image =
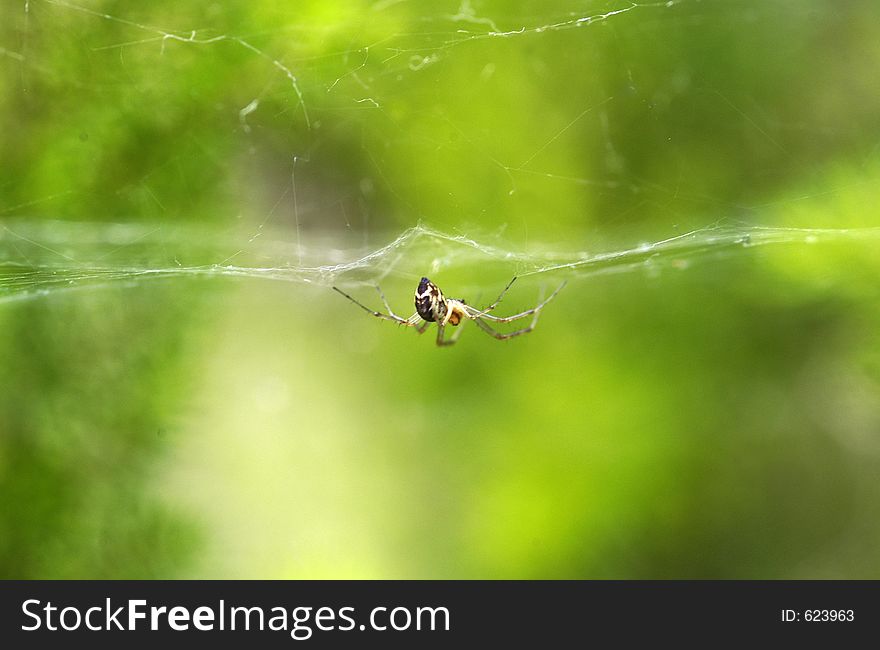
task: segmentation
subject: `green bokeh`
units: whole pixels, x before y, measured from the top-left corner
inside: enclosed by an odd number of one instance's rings
[[[618,250],[720,223],[797,228],[875,228],[880,190],[880,7],[874,2],[787,1],[630,3],[460,2],[32,2],[1,10],[0,40],[0,349],[0,577],[473,578],[880,578],[880,344],[880,258],[876,236],[742,248],[610,274],[544,274],[517,283],[502,305],[511,311],[533,306],[541,284],[570,281],[529,336],[499,344],[470,326],[451,350],[365,315],[326,286],[225,279],[139,280],[124,269],[218,262],[270,237],[307,250],[310,263],[335,264],[337,249],[376,249],[417,223],[525,252]],[[380,264],[362,269],[360,279],[381,282],[395,309],[408,310],[415,281],[427,272],[451,295],[486,303],[520,267],[515,261],[489,266],[441,241],[432,249],[403,249],[392,274]],[[126,281],[4,302],[27,288],[30,269],[48,263],[60,273],[85,257],[123,271]],[[114,223],[173,233],[161,246],[124,233],[106,236]],[[379,303],[369,287],[350,282],[359,299]]]

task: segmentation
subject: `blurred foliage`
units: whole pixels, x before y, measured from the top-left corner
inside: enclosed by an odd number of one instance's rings
[[[875,237],[743,249],[614,275],[572,274],[533,335],[500,345],[472,327],[450,351],[367,316],[325,287],[240,281],[142,280],[0,304],[0,577],[745,578],[880,578],[880,345],[880,258]],[[328,258],[354,241],[371,251],[418,222],[515,249],[612,250],[722,222],[810,228],[876,228],[880,181],[880,6],[875,2],[794,1],[547,2],[236,2],[210,3],[32,0],[3,7],[0,27],[0,272],[22,279],[40,254],[61,267],[80,258],[59,222],[139,224],[160,228],[195,227],[146,254],[105,240],[91,257],[121,267],[204,258],[214,234],[247,243],[269,232],[288,242],[323,242]],[[397,274],[378,266],[365,271],[403,312],[419,275],[428,272],[448,294],[485,303],[517,269],[461,264],[441,244],[436,251],[402,250]],[[516,284],[504,309],[530,308],[546,275]],[[16,223],[47,223],[39,239],[24,241]],[[364,300],[378,301],[368,288],[353,287]],[[212,259],[235,258],[235,247]]]

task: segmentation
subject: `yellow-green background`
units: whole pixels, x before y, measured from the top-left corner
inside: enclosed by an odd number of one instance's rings
[[[417,223],[551,261],[548,252],[611,251],[712,227],[869,228],[880,226],[880,4],[868,1],[509,2],[171,2],[5,2],[0,20],[0,578],[247,578],[880,578],[880,287],[880,246],[873,235],[737,249],[614,274],[546,273],[515,284],[504,309],[534,305],[540,285],[570,280],[531,335],[500,344],[471,326],[451,350],[371,318],[328,288],[335,279],[372,305],[379,301],[367,284],[379,279],[396,309],[409,316],[412,290],[425,272],[453,296],[486,302],[522,265],[486,265],[445,239],[407,248],[357,272],[311,283],[212,278],[137,279],[133,270],[234,261],[244,266],[333,264],[383,246]],[[74,272],[83,263],[120,270],[124,281],[28,296],[35,268]]]

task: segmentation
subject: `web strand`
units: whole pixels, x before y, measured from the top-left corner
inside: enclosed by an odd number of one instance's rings
[[[363,285],[391,275],[414,281],[422,272],[463,269],[491,263],[499,264],[518,276],[560,276],[580,278],[609,273],[632,273],[669,262],[682,269],[682,262],[724,253],[748,254],[750,248],[780,245],[808,246],[835,241],[870,241],[880,239],[880,228],[854,229],[829,229],[714,226],[639,245],[595,253],[554,251],[535,247],[542,252],[515,251],[480,239],[450,234],[422,225],[407,229],[384,246],[362,253],[327,252],[325,243],[254,242],[258,256],[277,262],[266,266],[249,266],[224,263],[155,266],[114,263],[112,257],[129,255],[128,247],[136,247],[139,255],[165,254],[177,244],[183,251],[192,236],[184,232],[166,233],[160,228],[143,228],[98,224],[30,224],[17,222],[0,227],[0,303],[45,297],[60,291],[89,288],[94,289],[125,283],[133,286],[154,279],[171,280],[198,277],[231,278],[318,285]],[[224,242],[214,241],[219,261],[231,258],[220,253]],[[443,251],[443,263],[437,267],[436,252]],[[302,253],[305,263],[290,263]],[[327,258],[342,256],[348,259],[336,262]],[[405,261],[407,268],[420,269],[410,273],[402,268]]]

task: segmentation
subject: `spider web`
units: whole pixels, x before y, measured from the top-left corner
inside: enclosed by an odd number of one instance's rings
[[[561,252],[534,245],[529,251],[517,251],[461,235],[447,234],[421,224],[406,230],[387,244],[371,251],[337,249],[328,254],[329,243],[323,241],[308,245],[263,240],[247,249],[239,249],[221,261],[189,265],[174,257],[172,265],[126,264],[117,260],[148,260],[166,256],[178,247],[189,251],[190,258],[217,256],[235,237],[207,239],[212,233],[193,229],[146,228],[139,226],[55,223],[11,222],[0,229],[0,302],[40,298],[58,292],[154,280],[193,277],[235,278],[329,286],[337,284],[351,286],[381,283],[391,277],[415,283],[422,273],[436,274],[462,269],[471,272],[472,286],[476,272],[499,275],[588,277],[605,274],[687,269],[692,261],[743,252],[748,248],[779,245],[813,245],[835,241],[872,241],[880,238],[880,229],[798,229],[718,225],[619,250],[592,252]],[[294,265],[285,262],[295,254],[313,264]],[[195,239],[205,242],[202,249],[194,252],[185,242]],[[261,264],[231,264],[235,258],[250,258]]]
[[[822,3],[774,3],[624,2],[581,0],[560,8],[462,0],[421,7],[405,0],[382,0],[324,16],[306,11],[291,23],[239,25],[235,6],[214,9],[198,23],[184,12],[180,26],[165,23],[161,12],[123,3],[25,0],[0,36],[6,86],[24,102],[34,87],[59,85],[79,90],[87,99],[123,101],[113,88],[122,84],[155,104],[155,113],[172,115],[186,99],[170,91],[176,76],[215,59],[237,74],[243,89],[218,102],[212,119],[208,93],[193,102],[213,130],[224,130],[269,179],[257,178],[239,168],[203,182],[204,170],[225,165],[198,132],[181,135],[179,144],[136,176],[104,186],[92,180],[55,181],[47,188],[7,179],[0,188],[0,302],[34,299],[62,291],[190,277],[245,278],[327,286],[369,284],[461,270],[477,288],[503,275],[582,277],[663,268],[685,270],[692,260],[745,253],[750,247],[877,239],[870,218],[836,227],[841,220],[817,216],[827,198],[851,190],[851,177],[815,180],[817,162],[800,163],[785,134],[805,130],[829,143],[859,140],[872,122],[857,115],[851,134],[828,120],[794,121],[779,108],[715,79],[691,94],[694,72],[670,67],[651,81],[635,63],[632,42],[697,22],[738,30],[791,21],[795,35],[819,25],[830,8]],[[635,157],[615,115],[635,110],[637,122],[666,106],[665,120],[676,119],[675,94],[713,106],[719,129],[741,129],[772,177],[800,174],[802,181],[746,190],[744,196],[724,197],[703,191],[680,162],[672,174],[653,177],[628,160]],[[397,101],[398,88],[424,88],[455,65],[479,63],[476,78],[485,85],[523,64],[572,80],[584,69],[540,53],[562,38],[611,70],[603,80],[586,82],[560,104],[559,114],[539,120],[532,143],[513,148],[511,135],[530,137],[519,123],[494,128],[493,117],[464,116],[461,103],[449,92]],[[369,176],[321,177],[341,154],[327,129],[337,129],[354,142]],[[399,148],[403,157],[442,157],[409,183],[401,183],[400,162],[382,151]],[[567,195],[562,230],[552,228],[540,211],[543,197],[560,189]],[[598,141],[599,167],[572,162],[570,142]],[[62,68],[50,48],[87,56],[94,73]],[[862,186],[872,186],[874,143],[867,141],[857,155]],[[281,124],[290,129],[277,150],[255,159]],[[202,213],[220,211],[216,219],[188,221],[187,207],[198,200]],[[633,214],[644,211],[669,227],[640,227]],[[468,193],[469,173],[491,187],[490,191]],[[437,197],[437,174],[448,174],[449,197]],[[242,189],[225,193],[216,188],[230,179]],[[462,153],[467,155],[466,174],[456,172]],[[637,227],[608,239],[631,220]],[[380,214],[392,202],[394,215]],[[176,181],[165,170],[177,166]]]

